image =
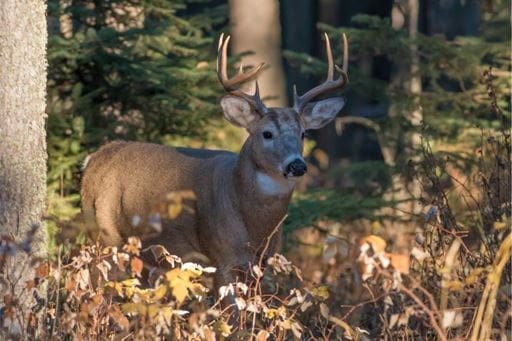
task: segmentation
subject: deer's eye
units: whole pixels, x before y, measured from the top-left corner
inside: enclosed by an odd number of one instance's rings
[[[301,135],[301,136],[302,141],[305,137],[305,132],[302,132]]]
[[[262,133],[264,139],[272,139],[273,137],[273,136],[272,132],[268,131],[264,131],[263,134]]]

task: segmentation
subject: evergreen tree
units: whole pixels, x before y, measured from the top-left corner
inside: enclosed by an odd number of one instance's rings
[[[51,194],[61,194],[52,198],[75,202],[79,199],[72,177],[86,153],[108,140],[121,139],[155,141],[160,142],[167,136],[200,134],[208,120],[220,112],[217,104],[221,91],[216,81],[214,40],[217,35],[216,31],[225,21],[226,6],[207,0],[145,0],[141,1],[131,0],[50,0],[49,5],[49,16],[55,27],[50,26],[49,48],[48,113],[49,182]]]

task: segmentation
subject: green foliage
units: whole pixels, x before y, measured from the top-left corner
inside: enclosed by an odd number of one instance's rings
[[[214,70],[213,43],[217,27],[225,21],[225,6],[216,6],[213,1],[181,0],[177,1],[147,0],[143,1],[115,0],[92,1],[80,0],[69,2],[50,0],[49,5],[49,21],[56,23],[57,28],[50,30],[48,50],[49,65],[48,96],[48,111],[49,191],[61,197],[67,196],[65,202],[52,200],[50,213],[58,213],[60,217],[72,215],[73,210],[69,211],[69,204],[77,204],[75,173],[86,154],[107,140],[118,139],[133,139],[162,142],[170,136],[201,135],[204,131],[205,123],[219,112],[217,102],[220,94]]]
[[[310,226],[319,220],[330,219],[345,222],[361,218],[372,219],[376,218],[375,211],[380,208],[391,204],[378,196],[363,196],[355,194],[352,190],[314,190],[298,196],[289,209],[289,217],[284,226],[284,234],[288,233],[296,229],[306,226]]]

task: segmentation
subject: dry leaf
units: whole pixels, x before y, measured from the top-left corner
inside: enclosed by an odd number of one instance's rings
[[[313,303],[309,301],[305,301],[300,307],[301,312],[302,312],[306,311],[309,307],[313,305]]]
[[[445,328],[456,328],[461,326],[462,325],[464,321],[463,316],[461,313],[454,310],[446,310],[442,312],[442,327]]]
[[[319,306],[321,315],[326,319],[329,319],[329,314],[330,312],[328,306],[324,303],[320,303],[320,305]]]
[[[134,276],[141,277],[141,273],[143,269],[143,261],[140,259],[136,257],[133,257],[130,262],[131,272],[132,276]]]
[[[374,235],[369,235],[360,240],[359,244],[362,245],[366,243],[368,243],[376,253],[384,252],[385,248],[387,244],[385,240],[378,236]]]
[[[300,340],[302,333],[302,326],[297,322],[293,322],[291,325],[291,329],[295,337]]]
[[[260,330],[256,336],[256,341],[266,341],[270,335],[266,330]]]
[[[246,303],[244,299],[239,297],[236,297],[235,300],[236,305],[239,310],[244,310],[246,307]]]
[[[203,329],[204,337],[205,341],[216,341],[216,336],[214,332],[207,326],[204,326]]]
[[[401,273],[408,274],[409,272],[409,255],[393,254],[388,255],[390,256],[391,264],[395,270]]]
[[[127,252],[138,256],[140,254],[141,242],[139,238],[137,237],[133,237],[133,236],[128,238],[128,243],[123,246],[123,250]]]
[[[35,281],[33,280],[30,280],[26,281],[26,289],[29,290],[33,289],[35,286]]]
[[[421,262],[429,256],[428,253],[425,252],[419,248],[415,247],[413,247],[411,251],[411,255],[415,258],[420,262]]]
[[[42,263],[35,269],[36,278],[37,277],[43,278],[49,275],[49,264],[46,262]]]
[[[326,286],[320,286],[310,290],[311,294],[313,294],[316,298],[321,300],[323,301],[329,298],[329,288]]]
[[[218,321],[215,325],[216,329],[222,336],[226,337],[230,335],[231,333],[231,326],[224,321],[220,320],[222,321]]]
[[[254,273],[257,277],[258,278],[262,277],[263,275],[263,273],[258,265],[254,265],[252,268],[252,269]]]
[[[388,328],[391,329],[395,326],[398,321],[399,315],[400,314],[392,314],[389,319],[389,323]]]
[[[96,267],[100,272],[104,280],[106,281],[110,280],[108,278],[108,272],[111,268],[111,267],[110,263],[105,260],[102,261],[102,262],[96,265]]]

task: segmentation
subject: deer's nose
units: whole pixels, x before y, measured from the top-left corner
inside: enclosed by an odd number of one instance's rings
[[[298,158],[290,162],[286,167],[286,175],[292,174],[290,175],[294,176],[303,176],[307,171],[307,166],[304,160]]]

